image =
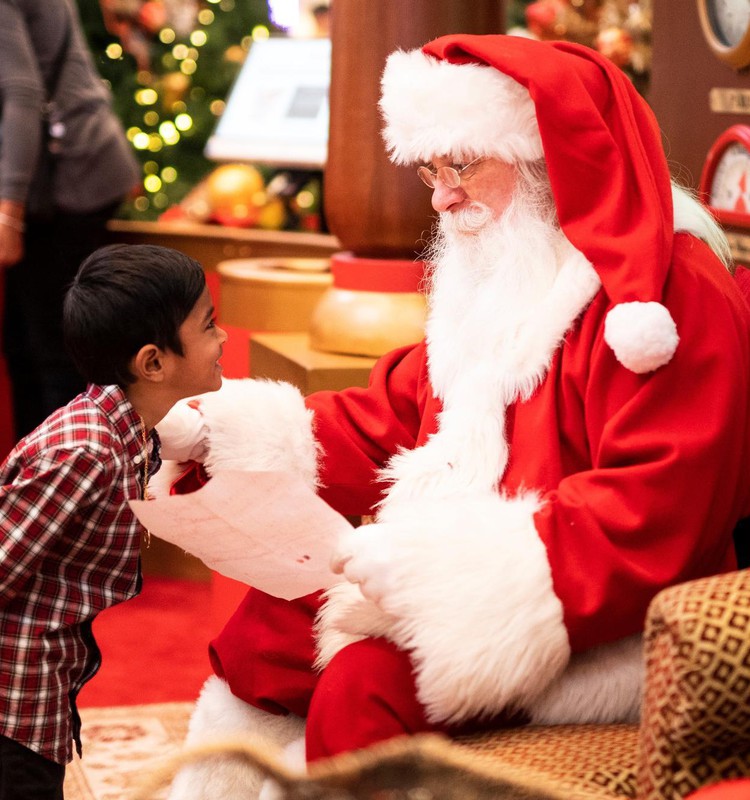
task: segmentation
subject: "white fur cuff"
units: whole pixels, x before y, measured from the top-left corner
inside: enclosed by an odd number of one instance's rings
[[[637,723],[639,717],[645,670],[644,664],[642,635],[635,635],[624,639],[596,647],[573,656],[564,672],[537,698],[525,708],[532,724],[546,725],[571,723],[578,724],[597,724],[615,722]]]
[[[389,638],[412,654],[417,674],[418,695],[431,720],[456,722],[526,705],[539,695],[563,670],[571,655],[560,601],[554,593],[546,551],[534,526],[533,516],[540,505],[535,494],[512,500],[493,494],[400,504],[388,509],[388,521],[383,523],[394,553],[389,595],[383,599],[382,608],[395,619]]]
[[[219,391],[201,396],[201,409],[208,432],[209,451],[204,464],[209,474],[218,469],[232,470],[285,471],[301,475],[308,485],[315,488],[317,471],[317,446],[312,430],[312,412],[306,408],[302,394],[291,384],[262,380],[245,379],[241,380],[226,380]]]
[[[348,645],[368,637],[381,637],[390,638],[390,633],[395,623],[394,619],[385,613],[376,605],[363,597],[357,584],[342,582],[331,587],[325,594],[325,601],[318,614],[315,628],[317,652],[315,668],[319,670],[325,668],[333,657],[342,649]]]

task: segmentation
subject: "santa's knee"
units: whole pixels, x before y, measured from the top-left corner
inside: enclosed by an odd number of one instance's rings
[[[343,648],[329,663],[321,675],[311,701],[306,728],[306,744],[307,760],[311,761],[362,748],[401,735],[428,731],[436,729],[426,719],[423,706],[418,702],[412,663],[408,654],[385,639],[366,639]]]

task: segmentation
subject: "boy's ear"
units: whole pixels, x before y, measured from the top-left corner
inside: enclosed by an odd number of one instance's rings
[[[160,348],[153,344],[147,344],[140,348],[131,361],[131,371],[137,380],[141,380],[155,382],[160,382],[164,380],[165,374],[164,370],[165,364],[164,352]]]

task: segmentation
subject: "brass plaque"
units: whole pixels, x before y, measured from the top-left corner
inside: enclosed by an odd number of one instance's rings
[[[745,264],[750,263],[750,235],[740,233],[732,231],[725,231],[732,255],[735,261]]]
[[[715,113],[740,114],[750,114],[750,89],[712,88],[709,92],[709,106],[711,111]]]

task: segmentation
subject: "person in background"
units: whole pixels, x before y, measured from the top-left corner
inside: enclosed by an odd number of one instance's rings
[[[64,300],[64,331],[74,363],[89,384],[84,392],[56,411],[17,445],[0,468],[0,721],[0,800],[61,800],[66,763],[72,758],[72,739],[81,755],[80,721],[75,702],[81,687],[97,673],[101,658],[91,629],[99,611],[138,595],[141,586],[140,555],[142,529],[127,501],[148,497],[148,480],[160,465],[159,440],[153,428],[179,398],[218,389],[221,383],[220,359],[226,335],[215,323],[215,313],[200,264],[176,250],[147,245],[113,245],[95,251],[81,266]]]
[[[315,35],[322,37],[330,37],[330,30],[332,7],[332,3],[315,3],[311,9],[311,14],[314,20],[315,26]]]
[[[750,309],[729,271],[726,238],[703,206],[672,183],[654,115],[623,73],[598,53],[582,46],[504,36],[451,35],[387,58],[381,100],[387,148],[396,164],[412,164],[430,191],[438,223],[426,261],[431,264],[426,341],[386,354],[373,368],[369,388],[301,395],[287,383],[227,380],[219,392],[177,408],[165,421],[165,458],[178,431],[200,413],[194,441],[184,440],[185,455],[205,444],[205,469],[276,469],[296,472],[342,515],[375,514],[375,521],[343,535],[332,557],[333,568],[346,580],[329,590],[289,602],[252,589],[209,649],[213,668],[190,721],[189,745],[231,735],[258,736],[284,744],[301,736],[308,763],[401,736],[433,731],[453,736],[488,725],[635,722],[639,714],[643,676],[642,636],[647,609],[656,592],[675,583],[736,568],[732,529],[750,513]],[[257,797],[259,781],[235,762],[213,760],[184,769],[173,784],[172,799]]]
[[[3,347],[10,377],[16,440],[30,431],[50,413],[81,391],[85,384],[64,349],[61,324],[63,294],[83,259],[106,241],[106,223],[139,180],[140,169],[120,123],[112,110],[110,93],[99,76],[83,36],[74,0],[0,0],[0,239],[0,272],[4,273],[5,302],[2,331]]]

